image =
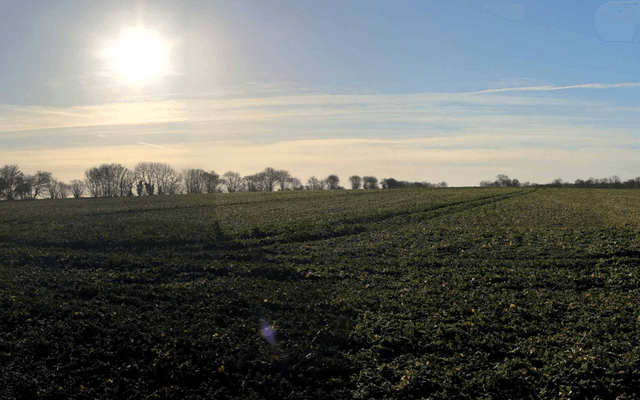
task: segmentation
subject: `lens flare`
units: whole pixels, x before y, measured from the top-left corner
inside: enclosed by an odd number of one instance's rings
[[[274,327],[266,322],[262,322],[261,324],[261,328],[260,332],[263,337],[271,344],[274,345],[276,344]]]

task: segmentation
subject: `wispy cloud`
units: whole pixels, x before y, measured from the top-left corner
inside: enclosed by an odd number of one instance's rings
[[[0,132],[13,132],[29,130],[108,125],[128,125],[182,121],[186,120],[184,103],[179,101],[157,101],[149,102],[122,103],[62,108],[56,107],[31,107],[11,106],[7,105],[0,107]]]
[[[467,92],[467,94],[496,93],[499,92],[528,91],[552,91],[572,89],[609,89],[629,87],[640,87],[640,83],[634,83],[607,84],[593,83],[568,86],[540,86],[518,87],[505,88],[491,89],[473,92]]]
[[[139,144],[156,148],[164,150],[167,150],[177,152],[187,152],[184,150],[180,150],[163,146],[153,144],[144,142],[136,142]]]
[[[40,169],[49,170],[62,179],[76,179],[87,167],[105,162],[118,162],[128,166],[144,160],[161,160],[179,168],[190,166],[224,171],[235,170],[243,174],[253,173],[267,166],[285,169],[304,180],[309,176],[336,173],[342,176],[365,173],[411,180],[445,180],[454,185],[475,184],[483,179],[491,179],[496,168],[522,179],[531,179],[527,175],[547,167],[550,180],[557,171],[565,180],[573,177],[567,166],[580,166],[573,178],[598,174],[585,168],[593,164],[606,174],[630,176],[637,167],[636,154],[640,141],[635,128],[640,122],[639,109],[631,107],[611,109],[615,104],[600,100],[565,98],[545,92],[569,89],[615,89],[640,87],[638,83],[605,84],[594,83],[570,86],[529,86],[495,89],[466,93],[380,94],[315,94],[244,98],[200,98],[122,103],[99,106],[61,108],[0,106],[0,159],[18,163],[28,172]],[[614,172],[605,161],[617,166]],[[539,92],[526,95],[518,92]],[[67,134],[64,140],[55,140]]]
[[[523,105],[548,107],[574,105],[591,106],[603,106],[586,100],[572,99],[569,105],[566,99],[557,99],[546,97],[506,96],[499,94],[505,92],[540,92],[573,89],[606,89],[640,87],[640,83],[628,83],[610,84],[593,83],[569,86],[533,86],[498,88],[466,93],[376,94],[313,94],[264,97],[212,98],[198,98],[177,100],[169,99],[150,101],[134,101],[100,105],[62,108],[58,107],[27,107],[0,105],[0,132],[15,132],[31,130],[78,127],[125,125],[136,125],[171,122],[218,121],[249,121],[318,118],[333,118],[343,119],[352,116],[383,118],[392,116],[397,120],[410,115],[446,115],[449,119],[476,113],[489,113],[488,107],[519,106]]]

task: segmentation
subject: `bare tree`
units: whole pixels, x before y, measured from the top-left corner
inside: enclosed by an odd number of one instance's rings
[[[304,190],[304,186],[298,178],[293,177],[289,179],[289,183],[293,190],[296,191]]]
[[[119,192],[119,196],[133,196],[133,188],[136,181],[136,177],[133,171],[129,170],[130,169],[125,168],[120,175],[119,184],[118,183]]]
[[[33,200],[37,198],[45,192],[52,178],[51,173],[49,172],[38,171],[35,175],[31,176],[26,176],[22,179],[22,183],[19,190],[19,196],[23,199]]]
[[[340,188],[339,184],[340,180],[338,176],[334,174],[328,176],[325,180],[327,186],[329,190],[335,190]]]
[[[103,164],[98,167],[93,167],[85,171],[85,186],[93,197],[115,197],[119,195],[127,195],[133,184],[133,177],[127,178],[128,174],[128,169],[120,164]],[[131,182],[129,185],[129,179]]]
[[[287,186],[290,182],[291,177],[289,172],[285,170],[279,170],[277,171],[276,172],[276,181],[275,181],[280,187],[280,191],[283,191],[287,190]]]
[[[503,174],[500,174],[496,176],[496,186],[503,187],[507,187],[512,185],[512,181],[511,180],[508,176]]]
[[[367,176],[363,177],[363,188],[366,189],[378,189],[378,180],[376,177],[370,176]]]
[[[84,184],[82,181],[78,180],[72,180],[70,186],[70,191],[74,198],[81,198],[84,193]]]
[[[323,190],[324,188],[324,183],[316,178],[317,177],[313,176],[309,178],[307,182],[307,186],[308,190],[314,191],[317,190]]]
[[[169,165],[165,163],[147,162],[139,162],[134,168],[135,179],[134,182],[142,183],[142,187],[147,195],[153,195],[157,193],[158,195],[169,194],[174,194],[180,192],[180,183],[182,179],[181,175],[177,172]]]
[[[362,184],[362,180],[360,176],[354,175],[349,178],[351,185],[351,187],[353,190],[360,189],[360,188]]]
[[[204,172],[203,176],[206,193],[214,193],[219,192],[219,187],[221,183],[220,176],[214,171],[209,172]]]
[[[228,171],[223,176],[224,184],[228,192],[231,193],[239,191],[242,189],[243,181],[241,176],[238,172]]]
[[[63,182],[59,182],[58,194],[60,199],[66,199],[69,195],[71,190],[71,186],[68,184]]]
[[[182,193],[182,189],[181,182],[182,178],[180,173],[175,173],[167,182],[164,188],[164,194],[173,195]]]
[[[552,186],[558,187],[562,187],[563,186],[563,182],[562,178],[557,178],[552,181]]]
[[[71,186],[63,182],[60,182],[52,178],[47,188],[47,193],[51,199],[63,199],[67,198],[71,190]]]
[[[0,185],[2,188],[2,193],[0,193],[6,200],[11,201],[16,198],[16,189],[23,183],[24,175],[17,165],[6,165],[0,169],[0,180],[3,182]]]
[[[262,191],[266,190],[264,184],[265,181],[263,172],[255,174],[246,176],[243,179],[246,190],[250,192]]]
[[[139,162],[134,168],[134,172],[136,176],[137,181],[142,184],[145,193],[150,196],[154,194],[157,180],[156,163],[150,162]]]
[[[100,179],[100,175],[97,167],[93,167],[85,171],[85,177],[84,186],[92,197],[100,197],[102,193],[101,190]]]
[[[14,198],[19,198],[22,200],[31,200],[35,198],[32,193],[33,191],[34,176],[28,176],[24,175],[19,181],[14,194]]]
[[[175,185],[176,181],[179,181],[177,172],[169,165],[165,163],[154,163],[153,162],[156,176],[156,186],[157,194],[160,195],[170,194],[175,191]]]
[[[274,190],[277,181],[279,177],[279,172],[272,167],[268,167],[262,172],[263,184],[263,190],[270,192]]]
[[[136,184],[135,183],[136,193],[139,196],[143,196],[145,192],[145,186],[142,180],[138,180]]]
[[[436,185],[437,188],[447,188],[448,186],[448,184],[444,181],[441,182]]]
[[[610,181],[614,189],[615,188],[621,188],[621,179],[616,175],[610,177]]]
[[[60,198],[59,197],[59,182],[52,178],[47,188],[47,192],[49,196],[49,198],[54,199]]]
[[[185,190],[187,194],[196,194],[203,193],[204,189],[204,177],[205,171],[201,169],[184,169],[182,175],[183,177]]]

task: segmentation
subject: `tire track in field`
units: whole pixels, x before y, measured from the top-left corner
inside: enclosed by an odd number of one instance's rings
[[[429,206],[422,209],[391,211],[348,218],[342,218],[327,222],[316,232],[301,232],[288,235],[284,237],[275,232],[270,237],[249,236],[235,240],[222,234],[214,243],[203,243],[199,240],[193,239],[164,240],[160,241],[145,239],[109,242],[88,243],[84,241],[54,242],[44,239],[29,239],[10,237],[0,237],[0,242],[21,247],[50,248],[58,248],[75,250],[105,252],[162,248],[181,248],[201,245],[210,250],[216,251],[245,252],[250,249],[263,249],[269,245],[308,242],[314,242],[341,237],[354,236],[371,230],[371,225],[386,224],[389,220],[403,217],[409,218],[411,222],[426,221],[446,215],[450,215],[486,205],[533,193],[536,189],[530,190],[527,189],[503,194],[498,194],[467,200]]]
[[[262,247],[271,245],[307,242],[314,242],[341,237],[353,236],[370,231],[367,226],[384,224],[393,219],[406,217],[412,220],[409,222],[428,221],[446,215],[450,215],[471,209],[525,195],[535,192],[536,189],[494,195],[432,206],[423,209],[398,211],[389,211],[371,215],[339,219],[326,223],[323,228],[326,232],[318,233],[316,237],[310,237],[306,234],[294,235],[285,238],[281,237],[274,232],[273,236],[267,238],[253,237],[245,237],[245,239],[258,241],[247,247]],[[351,226],[359,229],[334,229],[341,226]],[[412,219],[415,215],[418,218]]]
[[[502,195],[497,195],[469,201],[460,202],[430,209],[425,214],[429,214],[423,218],[419,218],[420,221],[428,221],[442,216],[453,215],[468,210],[484,206],[485,205],[501,202],[510,199],[527,195],[534,193],[536,189],[531,190],[525,190]]]
[[[535,189],[531,190],[524,190],[503,194],[493,195],[469,200],[465,200],[451,203],[441,204],[417,210],[411,210],[383,213],[371,216],[370,215],[359,218],[353,218],[337,221],[344,223],[346,222],[353,223],[383,222],[395,218],[405,216],[410,216],[422,214],[427,214],[418,220],[431,220],[441,216],[455,214],[467,210],[525,195],[533,193],[537,190]]]

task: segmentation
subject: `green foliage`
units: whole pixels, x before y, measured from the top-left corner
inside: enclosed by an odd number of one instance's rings
[[[284,398],[486,399],[491,398],[637,398],[640,394],[640,271],[639,193],[629,190],[478,188],[470,189],[400,189],[392,191],[343,191],[248,193],[55,200],[0,203],[0,398]]]

